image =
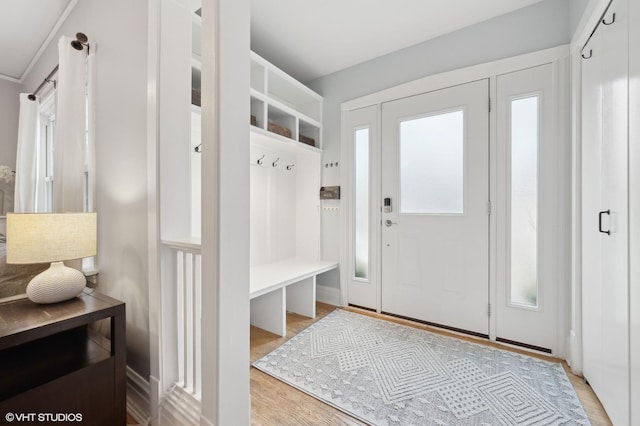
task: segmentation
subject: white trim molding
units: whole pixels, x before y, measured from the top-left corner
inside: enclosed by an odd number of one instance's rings
[[[150,396],[150,383],[127,365],[127,393],[126,397],[127,403],[127,413],[135,419],[139,425],[148,425],[151,421]]]
[[[393,87],[368,95],[342,103],[341,107],[342,111],[347,111],[394,100],[473,81],[486,78],[556,61],[569,55],[569,45],[562,45],[556,47],[508,58],[463,68],[429,76]]]
[[[328,304],[336,306],[342,306],[340,298],[340,289],[338,288],[321,285],[316,285],[316,300],[319,302]]]

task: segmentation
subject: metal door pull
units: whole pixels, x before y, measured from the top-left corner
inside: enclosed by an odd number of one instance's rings
[[[603,214],[606,214],[610,216],[611,213],[610,210],[605,210],[607,211],[602,211],[598,213],[599,219],[599,232],[609,235],[611,234],[611,231],[609,230],[603,230],[602,225],[602,218]]]

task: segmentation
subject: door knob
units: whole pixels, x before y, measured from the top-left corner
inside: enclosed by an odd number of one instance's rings
[[[388,218],[385,222],[385,224],[387,227],[391,227],[394,224],[398,224],[395,222],[393,222],[389,219]]]

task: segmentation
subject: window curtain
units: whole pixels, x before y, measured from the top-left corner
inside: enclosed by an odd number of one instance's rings
[[[85,170],[87,162],[87,138],[86,134],[87,112],[86,102],[87,56],[85,52],[76,51],[71,45],[71,38],[65,36],[60,39],[58,44],[59,56],[59,64],[56,106],[56,135],[54,157],[53,203],[52,206],[53,212],[84,212],[85,176]]]
[[[39,118],[40,114],[39,109],[39,99],[33,101],[28,98],[29,94],[23,92],[20,96],[20,106],[17,149],[14,201],[14,211],[18,213],[38,212],[38,205],[37,207],[38,192],[42,190],[38,173],[39,165]]]
[[[96,127],[95,120],[95,92],[96,70],[96,57],[95,53],[96,47],[95,42],[92,46],[92,53],[87,56],[87,115],[88,113],[87,121],[88,125],[87,136],[87,165],[88,177],[87,182],[88,188],[87,211],[91,212],[95,211],[96,176],[95,167],[95,131]]]

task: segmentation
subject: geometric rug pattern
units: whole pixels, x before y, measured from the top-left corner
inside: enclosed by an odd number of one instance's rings
[[[341,310],[335,310],[253,364],[258,369],[327,403],[368,424],[384,426],[451,425],[505,426],[526,425],[590,425],[589,421],[577,396],[561,365],[539,359]]]

